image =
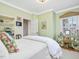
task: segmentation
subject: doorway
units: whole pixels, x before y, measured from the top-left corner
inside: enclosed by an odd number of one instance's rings
[[[27,36],[28,34],[28,24],[29,20],[25,19],[23,19],[23,36]]]

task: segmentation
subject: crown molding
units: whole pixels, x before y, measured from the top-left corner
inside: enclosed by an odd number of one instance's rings
[[[33,12],[26,10],[22,8],[21,8],[9,3],[2,0],[0,0],[0,2],[11,7],[22,11],[30,14],[33,14]]]
[[[22,11],[30,14],[39,15],[52,11],[54,10],[52,9],[46,10],[38,13],[36,12],[32,12],[24,9],[16,6],[7,2],[6,2],[2,0],[0,0],[0,2],[11,7]],[[69,8],[64,9],[59,11],[56,11],[56,13],[59,13],[71,10],[77,8],[79,8],[79,5]]]
[[[50,10],[46,10],[39,13],[36,14],[39,15],[49,12],[53,11],[53,9],[48,9]]]
[[[68,8],[55,12],[58,13],[69,11],[73,9],[79,8],[79,5],[69,8]]]
[[[22,11],[27,13],[36,15],[40,15],[47,12],[53,11],[53,9],[50,9],[42,12],[36,13],[38,12],[32,12],[24,9],[16,6],[7,2],[6,2],[2,0],[0,0],[0,2],[11,7]]]

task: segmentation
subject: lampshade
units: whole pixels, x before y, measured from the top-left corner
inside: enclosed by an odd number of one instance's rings
[[[36,0],[39,4],[43,4],[47,3],[48,0]]]
[[[69,31],[67,31],[64,33],[68,35],[69,33]]]

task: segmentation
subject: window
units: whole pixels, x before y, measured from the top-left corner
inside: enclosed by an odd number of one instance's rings
[[[78,23],[79,21],[78,16],[72,16],[70,17],[62,18],[61,22],[62,20],[62,27],[61,25],[62,29],[64,35],[65,34],[66,36],[67,33],[72,36],[76,35],[76,31],[79,30],[79,26]]]

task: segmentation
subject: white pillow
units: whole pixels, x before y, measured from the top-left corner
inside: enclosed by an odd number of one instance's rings
[[[8,56],[9,55],[8,51],[4,45],[1,41],[0,39],[0,59],[4,59],[3,58]]]

